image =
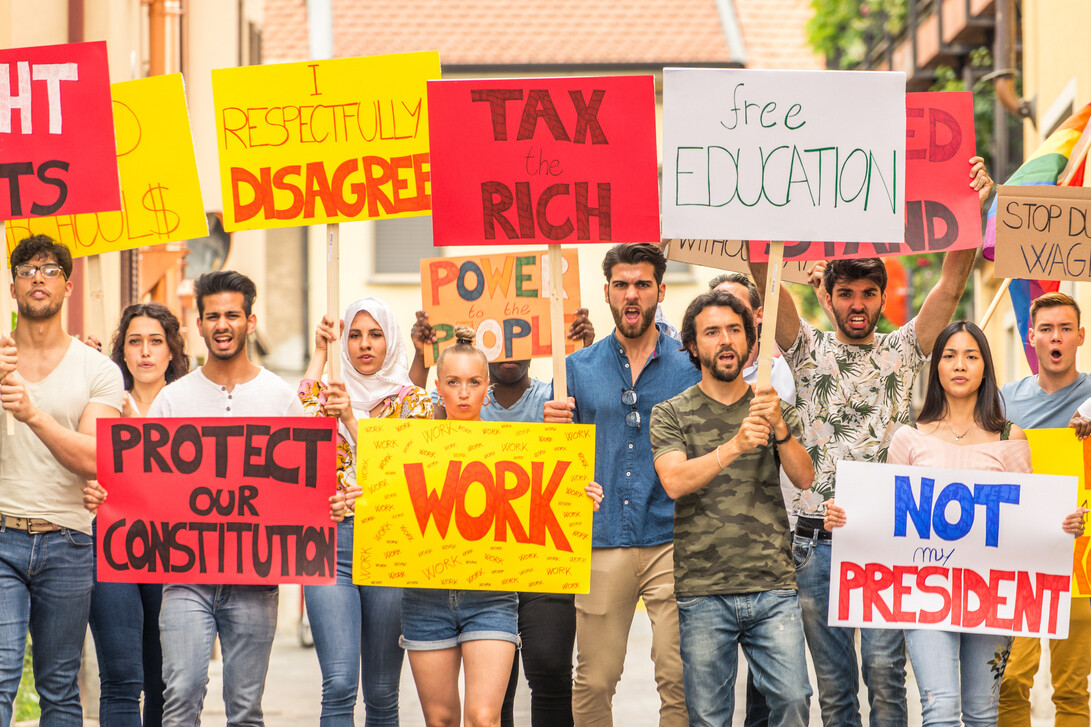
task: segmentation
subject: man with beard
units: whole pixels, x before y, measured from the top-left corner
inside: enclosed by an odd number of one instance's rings
[[[93,546],[90,514],[82,506],[82,488],[96,476],[96,419],[119,416],[124,396],[121,372],[108,358],[65,333],[62,318],[63,303],[73,293],[71,252],[66,247],[41,234],[21,240],[10,256],[13,281],[9,292],[18,304],[19,319],[13,332],[0,338],[0,397],[4,410],[16,420],[11,436],[0,420],[0,724],[9,725],[23,664],[26,635],[30,629],[37,690],[41,698],[43,724],[81,724],[82,713],[77,682],[93,587]]]
[[[217,633],[223,648],[223,685],[227,724],[263,725],[261,702],[277,618],[278,590],[276,585],[217,585],[171,584],[164,586],[160,619],[165,689],[163,725],[198,725],[206,690],[208,667]],[[251,309],[257,292],[253,281],[233,270],[207,273],[196,280],[194,294],[198,309],[197,327],[209,350],[206,364],[162,389],[149,410],[149,417],[255,417],[304,416],[304,411],[295,390],[270,371],[249,361],[246,337],[255,330],[256,318]]]
[[[629,631],[638,599],[643,598],[652,627],[655,676],[661,700],[660,725],[672,727],[687,725],[673,576],[673,504],[655,474],[647,425],[653,406],[674,396],[696,383],[700,377],[676,342],[653,325],[657,306],[666,293],[662,280],[667,261],[656,244],[625,244],[612,247],[603,260],[604,292],[616,325],[614,333],[566,358],[568,401],[545,403],[545,421],[596,424],[596,479],[604,488],[605,498],[593,521],[590,593],[576,596],[577,665],[573,689],[574,723],[578,726],[612,726],[612,698],[623,667]]]
[[[780,464],[796,488],[807,489],[813,478],[812,462],[798,441],[799,419],[794,408],[781,402],[775,390],[767,386],[754,392],[740,374],[757,339],[750,310],[733,295],[715,291],[698,296],[689,306],[682,321],[682,342],[693,364],[701,371],[701,382],[653,409],[650,430],[656,470],[668,495],[676,501],[674,521],[674,571],[687,709],[693,725],[731,725],[738,650],[741,643],[758,691],[767,696],[771,724],[802,727],[808,722],[810,694],[789,527],[785,517],[779,479]]]

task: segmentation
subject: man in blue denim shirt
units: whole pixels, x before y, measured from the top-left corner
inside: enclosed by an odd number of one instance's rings
[[[657,306],[664,296],[663,275],[667,261],[655,244],[615,245],[606,255],[602,267],[607,280],[604,291],[616,324],[613,334],[567,357],[568,402],[546,402],[545,421],[596,424],[596,479],[604,488],[604,502],[594,518],[590,593],[576,596],[577,622],[577,669],[572,693],[575,727],[612,725],[612,698],[622,672],[628,636],[637,601],[642,597],[652,624],[656,679],[661,700],[660,725],[666,727],[687,726],[673,577],[673,501],[667,496],[654,470],[648,428],[652,408],[695,384],[701,378],[677,343],[653,324]]]

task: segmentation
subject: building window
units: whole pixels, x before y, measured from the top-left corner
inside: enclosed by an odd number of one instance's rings
[[[419,283],[420,259],[441,256],[443,251],[433,246],[432,231],[432,220],[431,215],[380,220],[375,223],[375,261],[374,270],[376,275],[396,277],[391,282],[398,282],[397,277],[412,276],[411,280],[407,278],[405,282]]]

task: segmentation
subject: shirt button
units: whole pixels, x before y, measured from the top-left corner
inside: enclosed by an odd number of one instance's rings
[[[627,505],[629,504],[629,500],[624,500],[624,504]]]
[[[624,367],[626,368],[630,368],[630,365],[626,363],[625,365],[624,363]]]
[[[221,386],[221,390],[226,391],[226,386]]]
[[[633,449],[633,445],[631,442],[628,446],[629,449]]]
[[[627,470],[626,475],[628,478],[631,474],[631,472],[629,471],[628,472]]]
[[[226,406],[226,411],[230,412],[231,411],[231,407],[229,405],[227,408]]]

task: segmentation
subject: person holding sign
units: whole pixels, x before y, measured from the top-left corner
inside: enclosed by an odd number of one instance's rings
[[[682,321],[682,343],[702,375],[701,382],[653,409],[649,428],[656,470],[668,495],[676,501],[674,521],[674,574],[687,707],[692,725],[729,725],[732,721],[738,648],[742,644],[757,688],[769,704],[769,724],[804,726],[808,721],[811,690],[807,673],[801,612],[798,601],[789,524],[785,514],[778,475],[781,463],[794,486],[806,490],[814,477],[810,457],[797,440],[801,427],[794,407],[782,403],[772,386],[752,390],[740,374],[757,339],[751,311],[732,294],[715,291],[698,296],[689,306]]]
[[[9,435],[0,424],[0,686],[0,724],[9,725],[22,669],[26,636],[30,629],[36,684],[41,700],[43,724],[81,723],[82,715],[77,679],[91,602],[94,558],[90,514],[83,508],[81,490],[96,474],[96,419],[117,416],[123,403],[122,375],[108,358],[72,338],[63,328],[63,303],[73,292],[71,251],[44,235],[24,238],[11,253],[10,268],[13,275],[10,293],[17,303],[19,315],[15,330],[0,338],[0,400],[6,413],[15,418],[14,434]]]
[[[1031,451],[1024,432],[1004,417],[989,345],[982,330],[971,322],[959,321],[948,326],[938,337],[932,354],[925,399],[916,427],[902,427],[892,436],[887,463],[940,468],[1031,473]],[[922,717],[924,726],[965,724],[969,727],[992,727],[997,721],[1000,684],[1012,640],[1010,636],[911,629],[905,631],[905,640],[922,699]],[[827,502],[825,525],[828,529],[845,525],[847,513],[831,499]],[[1078,535],[1083,533],[1082,510],[1068,515],[1062,524],[1064,531]]]
[[[408,375],[405,349],[393,311],[384,301],[368,296],[348,305],[338,331],[335,322],[325,315],[316,330],[315,350],[297,393],[308,415],[338,417],[337,466],[338,486],[349,514],[362,489],[356,480],[358,419],[365,418],[430,419],[433,405],[426,391],[411,384]],[[304,586],[304,594],[323,678],[322,725],[351,725],[362,675],[366,720],[369,725],[398,725],[399,681],[404,653],[397,642],[401,619],[402,589],[373,586],[358,586],[352,583],[354,518],[343,516],[337,528],[337,584],[328,586]],[[322,381],[329,349],[338,339],[343,381]]]

